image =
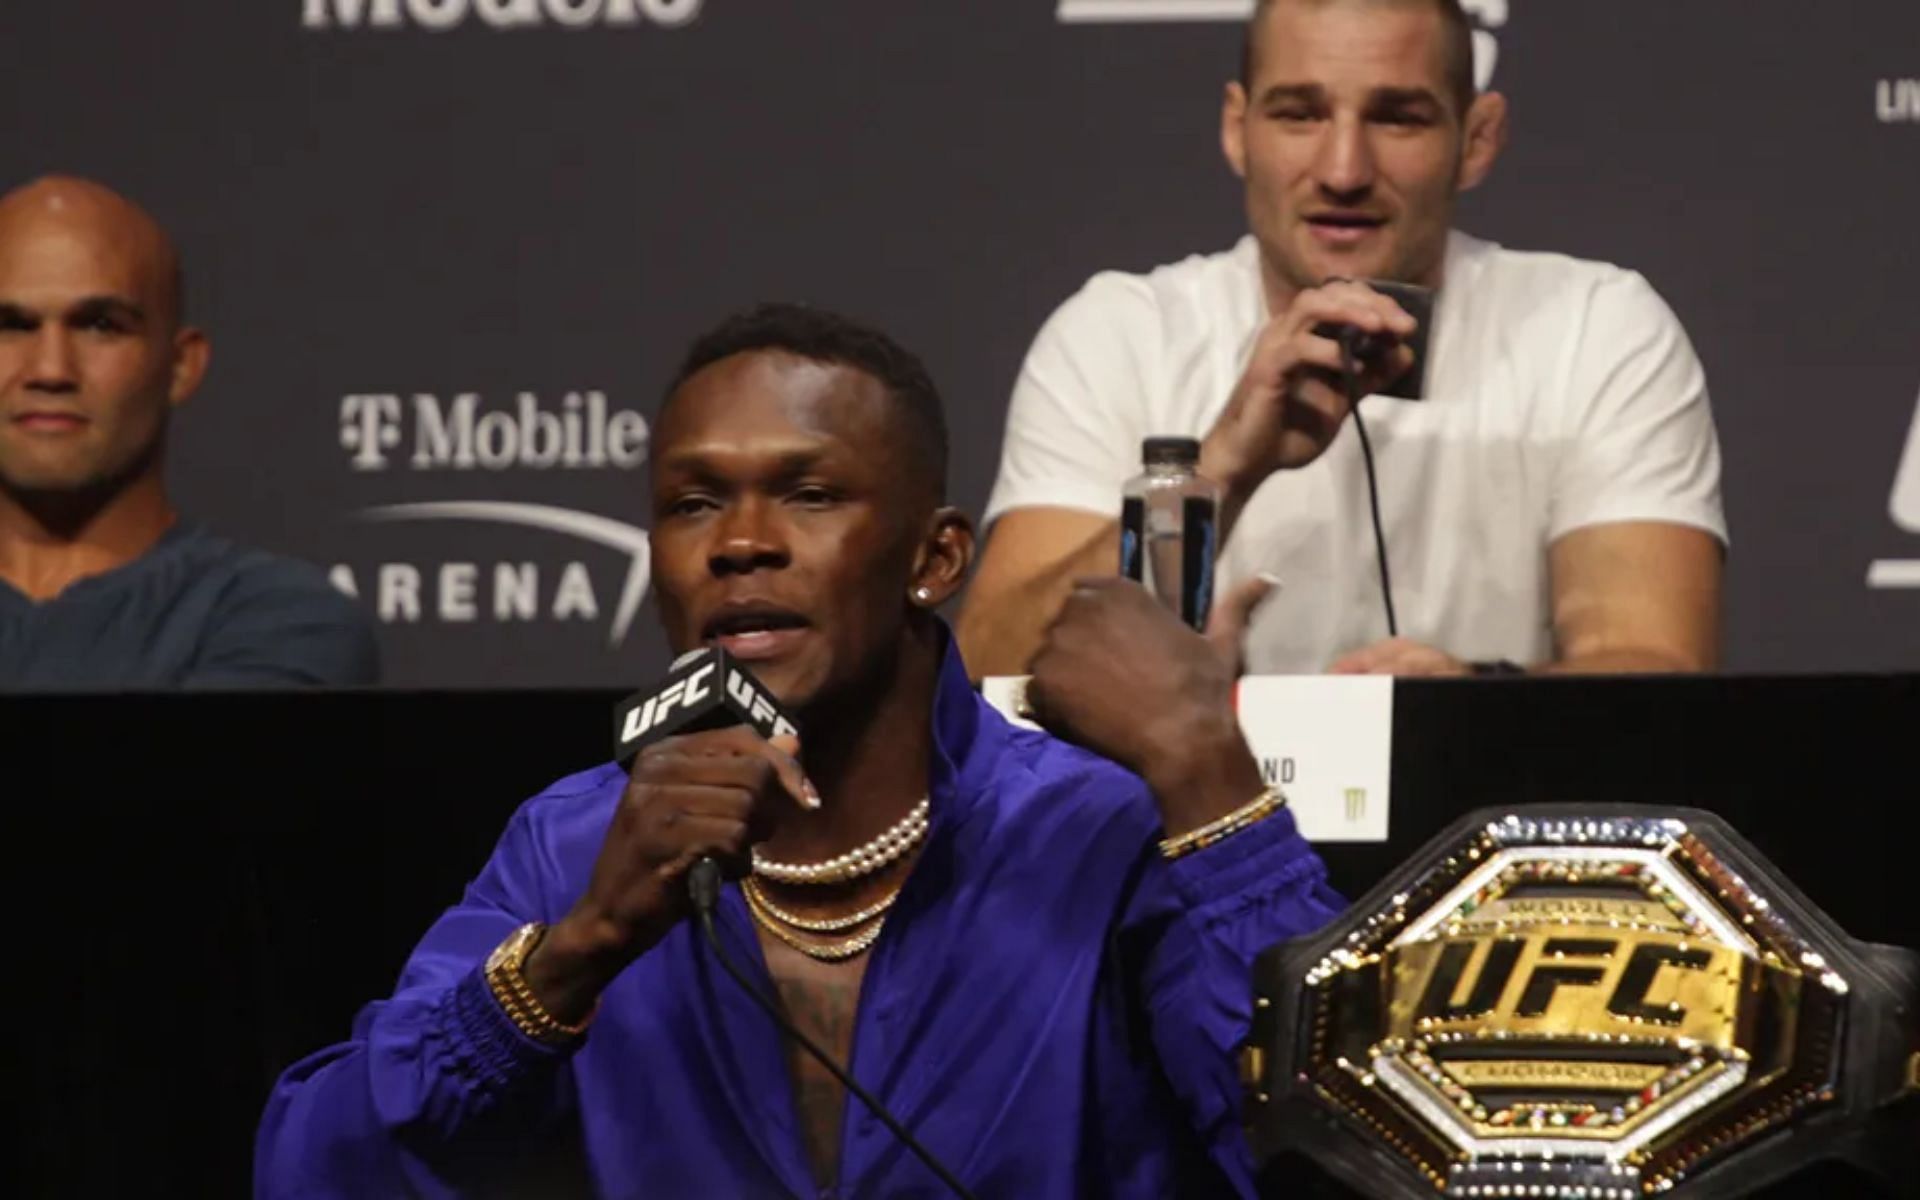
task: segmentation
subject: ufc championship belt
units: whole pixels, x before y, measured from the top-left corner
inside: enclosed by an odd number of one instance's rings
[[[1920,954],[1851,940],[1721,820],[1701,811],[1637,807],[1543,806],[1479,811],[1457,823],[1323,932],[1271,949],[1255,966],[1255,1024],[1241,1063],[1249,1090],[1248,1129],[1257,1162],[1269,1170],[1301,1154],[1366,1197],[1542,1197],[1617,1200],[1665,1193],[1684,1200],[1743,1195],[1822,1160],[1844,1159],[1902,1196],[1920,1180]],[[1916,903],[1904,880],[1875,880],[1889,905]]]

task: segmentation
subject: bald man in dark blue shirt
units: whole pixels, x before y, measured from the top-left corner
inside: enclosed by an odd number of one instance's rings
[[[163,458],[169,413],[198,389],[211,352],[205,334],[183,323],[181,265],[166,235],[149,215],[109,189],[78,179],[50,178],[0,196],[0,690],[82,689],[102,690],[369,684],[377,678],[377,647],[366,615],[310,565],[237,545],[177,516],[164,489]]]

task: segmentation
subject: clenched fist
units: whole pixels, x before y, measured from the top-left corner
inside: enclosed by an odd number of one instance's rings
[[[545,937],[527,962],[527,981],[543,1004],[564,1022],[585,1016],[601,990],[638,956],[661,939],[691,908],[684,876],[701,857],[712,857],[728,878],[742,878],[750,869],[751,846],[769,837],[773,811],[783,803],[817,807],[819,803],[795,756],[799,745],[794,738],[764,739],[745,726],[666,738],[636,756],[627,787],[608,827],[587,891]]]
[[[1246,804],[1263,786],[1258,768],[1240,732],[1234,703],[1235,671],[1230,655],[1183,623],[1134,581],[1115,578],[1081,580],[1046,633],[1041,649],[1032,661],[1028,697],[1037,721],[1057,735],[1116,761],[1142,777],[1156,795],[1168,836],[1180,834]]]

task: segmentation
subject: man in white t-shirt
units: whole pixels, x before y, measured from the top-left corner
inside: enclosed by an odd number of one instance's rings
[[[1215,634],[1255,673],[1461,674],[1470,670],[1695,671],[1715,665],[1725,528],[1719,493],[1720,456],[1701,365],[1675,315],[1639,274],[1558,255],[1514,252],[1451,230],[1457,195],[1486,179],[1506,138],[1506,99],[1474,90],[1470,26],[1455,0],[1262,0],[1250,24],[1242,80],[1228,84],[1221,122],[1224,154],[1244,183],[1251,234],[1229,251],[1167,265],[1145,275],[1100,273],[1053,314],[1032,345],[1013,396],[999,476],[987,512],[991,535],[958,628],[968,663],[978,675],[1020,674],[1075,578],[1117,570],[1119,493],[1149,435],[1202,438],[1201,471],[1224,488]],[[1372,444],[1399,637],[1389,637],[1361,441],[1349,427],[1339,344],[1315,328],[1355,326],[1390,348],[1360,362],[1361,415]],[[1378,394],[1410,374],[1417,322],[1366,278],[1437,287],[1418,402]]]

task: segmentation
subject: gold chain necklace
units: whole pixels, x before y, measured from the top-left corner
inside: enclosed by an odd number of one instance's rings
[[[900,888],[895,889],[878,901],[854,913],[842,917],[813,919],[800,917],[781,908],[771,901],[757,880],[749,877],[742,882],[743,890],[750,892],[753,899],[766,914],[788,926],[812,933],[836,933],[862,925],[887,911],[900,894]]]
[[[849,938],[837,941],[815,943],[807,940],[783,927],[776,919],[764,911],[754,892],[742,889],[756,923],[790,947],[818,961],[835,962],[850,959],[868,950],[879,935],[884,925],[884,918],[877,919],[866,929]]]

